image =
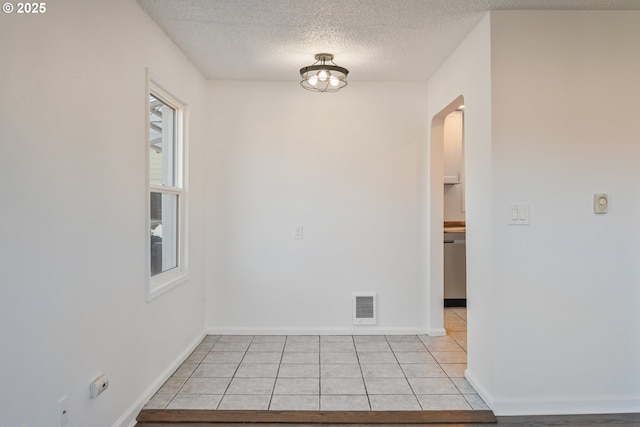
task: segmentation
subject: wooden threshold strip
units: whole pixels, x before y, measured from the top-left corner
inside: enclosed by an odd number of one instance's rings
[[[281,423],[330,424],[449,424],[472,423],[496,423],[497,421],[492,411],[488,410],[479,410],[467,411],[463,410],[437,411],[258,411],[236,410],[154,410],[148,409],[140,412],[137,418],[138,426],[143,427],[147,424],[178,423],[204,424],[227,423]]]

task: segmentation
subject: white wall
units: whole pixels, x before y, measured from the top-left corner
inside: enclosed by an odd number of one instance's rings
[[[263,333],[366,333],[424,331],[426,323],[426,298],[424,285],[419,282],[418,231],[418,151],[426,136],[426,83],[353,83],[339,93],[319,94],[302,90],[296,82],[209,82],[209,98],[211,103],[209,177],[212,194],[221,192],[222,197],[210,199],[209,260],[211,267],[207,289],[207,326],[210,331]],[[373,291],[378,293],[378,325],[374,327],[352,327],[352,294],[356,291]],[[296,225],[304,226],[304,240],[293,240],[293,234]]]
[[[640,351],[638,311],[640,302],[640,264],[638,260],[640,201],[638,196],[640,145],[640,105],[636,102],[640,95],[640,12],[500,12],[492,14],[493,210],[493,245],[495,341],[494,354],[494,384],[491,391],[495,413],[640,412]],[[528,203],[531,207],[530,227],[506,226],[506,203]],[[602,192],[610,194],[610,212],[603,216],[593,214],[593,194]]]
[[[133,1],[67,1],[48,2],[46,14],[35,16],[0,14],[0,201],[1,296],[0,301],[0,403],[0,425],[8,427],[48,427],[57,425],[57,399],[67,394],[71,427],[128,425],[136,407],[166,371],[204,331],[204,179],[204,113],[206,106],[204,79]],[[189,218],[192,234],[189,243],[191,281],[147,304],[145,294],[145,201],[148,196],[145,184],[145,70],[146,65],[167,88],[190,105],[190,147]],[[104,372],[111,379],[110,388],[94,401],[89,398],[89,382]]]
[[[492,227],[491,205],[486,198],[491,196],[491,118],[490,19],[487,15],[428,82],[428,122],[437,128],[446,115],[463,102],[465,106],[465,134],[464,147],[466,191],[467,289],[468,317],[468,375],[473,377],[479,389],[481,384],[489,387],[491,380],[492,341],[491,331],[492,272],[487,266],[491,263]],[[436,138],[437,129],[432,132],[424,152],[423,164],[426,165],[424,178],[428,192],[422,214],[424,228],[423,259],[427,260],[422,271],[422,277],[429,289],[429,329],[435,333],[443,328],[443,214],[442,141]]]
[[[428,84],[430,117],[462,93],[465,100],[465,137],[467,184],[468,318],[468,367],[466,375],[497,415],[639,412],[640,382],[637,360],[640,354],[638,313],[640,268],[635,258],[640,236],[637,220],[640,202],[637,196],[640,127],[636,126],[640,107],[632,101],[640,95],[639,65],[640,14],[636,12],[496,12],[482,22]],[[506,226],[506,203],[526,203],[531,205],[531,226]],[[610,193],[610,213],[601,217],[593,214],[592,195],[598,192]],[[436,242],[438,204],[431,212],[432,242]],[[437,269],[431,265],[431,296],[438,295]],[[431,200],[439,200],[432,187]],[[431,154],[438,151],[430,140]],[[430,317],[438,315],[433,304]]]

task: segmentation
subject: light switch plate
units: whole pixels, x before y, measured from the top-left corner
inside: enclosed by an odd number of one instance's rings
[[[528,204],[507,204],[507,225],[530,225],[530,208]]]
[[[598,194],[594,194],[594,213],[597,214],[606,214],[608,211],[608,194],[604,193],[596,193]]]

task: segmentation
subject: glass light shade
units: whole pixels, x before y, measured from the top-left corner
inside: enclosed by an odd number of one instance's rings
[[[300,83],[303,88],[311,91],[320,92],[336,92],[347,85],[347,76],[349,72],[346,68],[336,65],[333,61],[333,55],[324,53],[315,55],[316,61],[314,64],[300,69],[300,74],[302,79]]]

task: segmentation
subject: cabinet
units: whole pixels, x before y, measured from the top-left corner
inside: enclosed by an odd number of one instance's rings
[[[457,184],[461,183],[464,175],[463,166],[463,111],[454,111],[445,118],[444,125],[444,184]]]

